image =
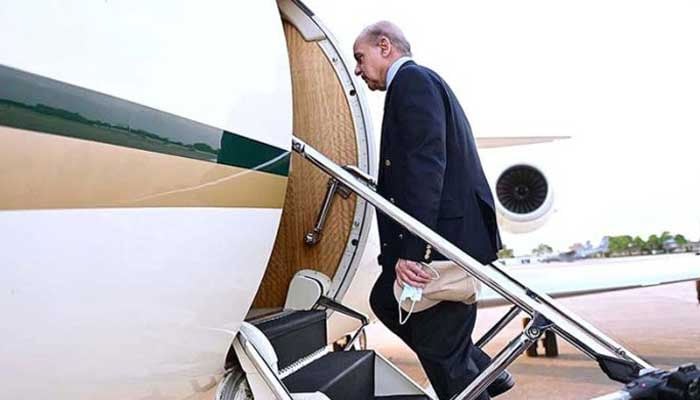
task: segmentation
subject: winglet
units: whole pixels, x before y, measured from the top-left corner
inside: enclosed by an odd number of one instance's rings
[[[552,142],[558,140],[570,139],[572,136],[530,136],[528,137],[524,136],[520,137],[514,136],[512,137],[477,137],[476,140],[478,148],[497,148],[517,146],[534,144]]]

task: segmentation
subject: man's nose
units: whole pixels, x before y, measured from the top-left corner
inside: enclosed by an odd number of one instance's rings
[[[359,65],[360,64],[356,65],[356,67],[354,71],[355,75],[359,76],[361,74],[361,70]]]

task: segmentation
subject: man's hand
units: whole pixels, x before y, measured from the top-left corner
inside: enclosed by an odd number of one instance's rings
[[[432,280],[431,275],[425,271],[423,269],[417,262],[403,259],[398,259],[395,268],[397,280],[400,286],[402,287],[406,284],[418,288],[424,288],[426,284]]]

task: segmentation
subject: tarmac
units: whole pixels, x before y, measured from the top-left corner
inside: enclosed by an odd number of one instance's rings
[[[622,344],[630,351],[646,360],[656,367],[668,369],[686,363],[694,363],[700,367],[700,309],[695,281],[669,285],[596,294],[556,300],[562,305]],[[531,399],[557,399],[562,400],[589,399],[619,390],[622,385],[607,378],[595,362],[559,337],[559,356],[554,358],[520,356],[508,369],[516,378],[516,387],[497,398],[500,400]],[[368,347],[376,350],[388,358],[420,385],[428,387],[429,383],[416,357],[410,349],[378,321],[367,328]],[[473,338],[477,339],[505,314],[509,307],[480,308]],[[493,356],[522,330],[522,313],[486,346],[486,351]]]

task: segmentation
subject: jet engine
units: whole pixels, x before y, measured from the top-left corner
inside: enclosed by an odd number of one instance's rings
[[[500,227],[514,233],[525,233],[533,231],[543,226],[553,209],[553,193],[552,188],[546,176],[540,169],[528,164],[516,164],[505,169],[497,178],[495,188],[497,213]]]

